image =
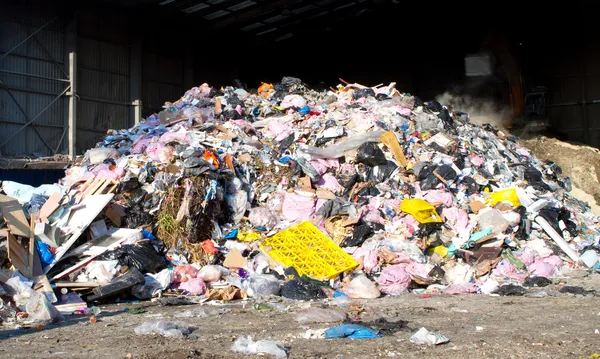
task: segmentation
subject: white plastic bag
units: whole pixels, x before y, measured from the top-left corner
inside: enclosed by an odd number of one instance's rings
[[[244,282],[244,290],[250,297],[257,298],[264,298],[268,297],[272,295],[278,295],[281,289],[281,281],[275,277],[271,275],[262,274],[258,274],[253,276],[248,280]]]
[[[249,355],[264,354],[270,354],[278,358],[287,358],[287,353],[284,346],[282,342],[278,341],[262,340],[254,341],[250,336],[248,337],[240,336],[234,343],[230,349],[235,353],[245,354]]]
[[[386,132],[382,131],[374,131],[360,134],[346,139],[326,148],[321,148],[306,146],[300,149],[302,152],[308,155],[312,158],[338,158],[344,156],[345,152],[358,148],[363,144],[367,142],[379,142],[379,138]]]
[[[359,299],[374,299],[380,297],[381,294],[375,283],[368,279],[365,275],[361,274],[353,279],[343,287],[343,292],[352,298]]]
[[[429,331],[423,327],[412,336],[411,335],[410,341],[415,344],[420,345],[434,345],[443,344],[449,342],[448,338],[438,333]]]
[[[172,338],[182,339],[189,335],[191,331],[189,326],[182,322],[177,321],[149,320],[151,321],[146,321],[134,329],[134,332],[138,335],[149,335],[158,334],[165,337]]]

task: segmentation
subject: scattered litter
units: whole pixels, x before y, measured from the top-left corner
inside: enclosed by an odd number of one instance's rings
[[[287,358],[287,351],[283,343],[279,341],[263,340],[254,341],[250,336],[246,337],[240,336],[234,343],[231,348],[234,353],[238,353],[250,355],[265,354],[269,354],[274,356],[277,358]]]
[[[426,328],[422,327],[414,334],[410,337],[410,341],[415,344],[420,345],[434,345],[443,344],[449,342],[449,339],[442,335],[438,333],[429,331]]]

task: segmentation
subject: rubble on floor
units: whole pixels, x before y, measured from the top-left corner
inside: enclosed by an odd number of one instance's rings
[[[572,268],[599,269],[599,221],[586,204],[572,197],[570,180],[555,163],[539,161],[514,136],[487,125],[472,125],[467,113],[396,90],[394,84],[371,87],[346,83],[323,93],[309,89],[298,79],[285,76],[279,84],[262,84],[256,93],[233,87],[214,89],[205,84],[187,91],[178,101],[165,103],[164,109],[131,129],[109,130],[105,138],[69,168],[60,183],[36,188],[4,180],[1,195],[0,289],[2,322],[23,325],[57,320],[69,313],[95,315],[92,305],[105,302],[153,299],[165,305],[268,298],[274,295],[297,300],[328,299],[343,307],[353,299],[371,299],[408,293],[521,293],[525,283],[544,283]],[[176,325],[154,322],[137,331],[178,337],[187,335]],[[236,344],[237,352],[260,352],[249,337]],[[418,343],[441,343],[448,339],[424,332]],[[338,314],[331,321],[344,319]]]

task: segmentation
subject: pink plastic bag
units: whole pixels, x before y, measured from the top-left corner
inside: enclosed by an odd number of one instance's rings
[[[522,282],[526,279],[528,275],[524,273],[519,272],[515,266],[511,264],[508,260],[504,259],[493,269],[492,274],[497,277],[509,278]]]
[[[399,264],[386,267],[382,270],[378,280],[379,285],[382,292],[391,295],[399,295],[403,293],[407,292],[409,286],[411,282],[411,277],[406,271],[406,264]]]
[[[190,294],[195,295],[200,295],[204,294],[206,290],[206,286],[204,282],[201,278],[193,278],[189,280],[180,284],[179,288],[184,290]]]
[[[185,282],[189,280],[197,277],[198,272],[193,266],[189,265],[179,265],[181,266],[176,266],[174,269],[175,276],[174,277],[174,283],[178,283]]]

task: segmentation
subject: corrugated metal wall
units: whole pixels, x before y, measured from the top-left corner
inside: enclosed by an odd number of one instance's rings
[[[173,101],[177,100],[183,95],[186,90],[184,84],[184,59],[175,55],[160,55],[146,51],[142,56],[143,70],[143,90],[142,95],[143,107],[143,115],[147,116],[162,109],[165,101]]]
[[[78,91],[80,98],[78,109],[77,152],[81,152],[93,147],[106,133],[107,129],[121,129],[130,127],[132,123],[129,112],[130,105],[129,96],[129,48],[125,45],[117,45],[87,38],[80,38],[78,44]]]
[[[17,133],[27,122],[36,116],[51,103],[54,98],[66,88],[67,83],[13,74],[18,73],[50,78],[66,79],[67,75],[64,71],[64,29],[61,23],[55,20],[5,57],[4,55],[42,26],[52,20],[52,16],[29,16],[25,14],[2,14],[0,20],[0,79],[4,84],[4,89],[0,89],[0,144],[5,142],[11,135],[16,134],[0,148],[3,155],[16,155],[33,154],[46,156],[51,155],[57,148],[59,153],[66,149],[66,138],[62,136],[65,123],[65,111],[67,104],[67,99],[63,97],[57,101],[35,120],[34,124],[36,128],[29,126]]]

